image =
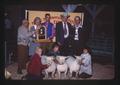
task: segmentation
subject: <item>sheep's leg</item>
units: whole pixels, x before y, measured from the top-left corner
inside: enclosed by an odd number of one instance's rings
[[[70,78],[72,78],[72,71],[70,71]]]
[[[78,70],[76,73],[76,78],[78,78]]]
[[[60,72],[58,70],[58,77],[60,80]]]
[[[55,71],[53,71],[52,74],[52,78],[54,78]]]
[[[64,73],[64,77],[66,78],[67,74],[67,69]]]
[[[45,71],[46,75],[45,77],[47,80],[48,76],[48,73],[49,72]]]

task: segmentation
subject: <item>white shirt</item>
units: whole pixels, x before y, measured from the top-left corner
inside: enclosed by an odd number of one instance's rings
[[[79,28],[82,28],[82,25],[79,24],[77,27],[75,24],[75,33],[74,40],[79,40],[79,36],[78,38],[79,34],[78,32]]]
[[[67,38],[69,35],[69,31],[67,21],[66,23],[66,28],[67,32],[65,36],[64,34],[64,38]],[[63,26],[63,30],[64,28],[64,22],[62,22]]]
[[[85,64],[83,66],[82,64],[79,72],[79,74],[83,73],[83,72],[88,74],[91,75],[92,75],[92,68],[91,63],[92,65],[91,60],[91,55],[88,53],[84,54],[86,53],[82,53],[81,55],[81,59],[83,59],[83,61],[81,61]]]

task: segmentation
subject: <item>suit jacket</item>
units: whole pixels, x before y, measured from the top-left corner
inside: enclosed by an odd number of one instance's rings
[[[79,43],[84,44],[86,37],[86,32],[84,28],[79,27],[78,32],[78,38],[79,38],[78,42],[81,42]],[[74,41],[75,33],[75,27],[73,27],[71,37],[74,43],[75,39]]]
[[[28,65],[28,69],[27,67],[28,74],[36,76],[40,76],[42,74],[42,70],[48,67],[46,66],[48,65],[43,65],[41,61],[41,56],[40,58],[38,54],[34,54],[33,57]]]
[[[56,41],[61,43],[62,45],[64,42],[65,38],[64,37],[64,33],[63,26],[62,22],[58,22],[56,25]],[[71,24],[67,22],[68,28],[69,30],[69,34],[68,39],[71,35],[72,30],[71,32],[72,27]]]

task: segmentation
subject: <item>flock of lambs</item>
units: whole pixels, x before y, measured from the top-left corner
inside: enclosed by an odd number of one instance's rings
[[[62,79],[63,76],[63,79],[69,79],[67,78],[71,79],[74,78],[72,77],[77,78],[80,70],[80,64],[81,60],[80,56],[73,56],[75,57],[69,56],[57,56],[56,58],[53,56],[42,56],[42,62],[43,64],[47,64],[50,66],[42,72],[45,74],[45,78],[43,79],[54,79],[57,74],[58,78],[58,79]],[[72,74],[75,73],[75,75]]]

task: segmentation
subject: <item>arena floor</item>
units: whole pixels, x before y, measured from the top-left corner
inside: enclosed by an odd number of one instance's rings
[[[113,79],[114,79],[114,66],[110,61],[109,63],[109,59],[104,59],[106,58],[103,59],[99,57],[97,58],[99,59],[95,58],[93,60],[93,75],[90,79],[89,77],[88,80],[105,80],[108,79],[106,80]],[[6,68],[12,75],[12,79],[15,80],[21,80],[21,77],[25,75],[26,75],[27,71],[26,73],[26,70],[23,70],[23,74],[21,75],[16,73],[17,71],[17,63],[13,63],[13,64],[7,66]],[[72,78],[72,80],[83,80],[85,79],[77,78]],[[57,74],[56,74],[54,79],[51,80],[57,80],[58,79]],[[70,78],[60,78],[64,80],[68,79]],[[45,77],[44,80],[46,80]]]

